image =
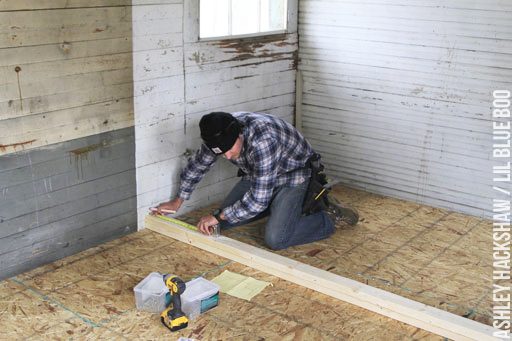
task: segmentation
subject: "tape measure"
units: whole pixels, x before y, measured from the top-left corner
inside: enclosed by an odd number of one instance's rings
[[[171,218],[166,216],[160,215],[155,216],[163,220],[168,221],[180,226],[194,231],[198,231],[197,227],[193,225],[187,223],[174,218]]]

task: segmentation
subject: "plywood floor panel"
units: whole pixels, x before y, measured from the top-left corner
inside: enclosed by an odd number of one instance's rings
[[[24,286],[12,280],[8,279],[7,280],[1,281],[0,282],[0,299],[11,296],[26,289]]]
[[[226,269],[271,282],[272,286],[267,288],[250,303],[221,293],[220,305],[191,323],[188,329],[171,335],[174,340],[181,336],[204,340],[365,340],[385,339],[390,340],[441,340],[436,336],[307,289],[209,253],[149,231],[135,233],[136,239],[145,240],[148,246],[161,239],[164,246],[100,272],[95,272],[85,278],[63,287],[59,287],[46,295],[17,278],[2,282],[0,293],[9,298],[3,304],[9,307],[4,313],[0,327],[10,332],[11,339],[21,338],[30,340],[107,339],[140,339],[167,340],[171,334],[160,324],[158,315],[137,311],[134,306],[133,287],[150,272],[155,271],[178,273],[186,280],[201,274],[210,279]],[[109,250],[118,249],[121,254],[125,254],[126,248],[121,243]],[[25,291],[14,293],[10,290],[11,283],[16,284],[15,290],[25,286]],[[19,318],[20,306],[27,315],[24,320]],[[50,306],[51,313],[39,314],[46,311],[42,306]],[[93,259],[96,255],[92,254],[79,260]],[[77,263],[67,262],[62,269]],[[17,307],[17,315],[13,313],[13,306]],[[43,281],[54,279],[46,276]],[[48,284],[41,284],[45,287],[53,287]],[[24,323],[13,323],[13,319]],[[97,262],[91,261],[93,268]]]
[[[5,281],[0,282],[0,327],[13,339],[43,340],[48,339],[143,339],[160,340],[169,339],[171,334],[160,324],[159,315],[136,311],[134,303],[133,287],[152,271],[176,273],[186,280],[201,275],[210,279],[227,269],[273,283],[249,303],[221,293],[220,305],[191,323],[187,329],[172,335],[172,340],[181,336],[205,340],[442,340],[437,336],[277,278],[150,231],[145,230],[93,248]],[[433,306],[488,323],[490,314],[489,278],[492,242],[489,221],[338,186],[332,192],[338,199],[349,203],[359,209],[362,221],[354,228],[341,227],[329,239],[276,252],[282,255]],[[265,221],[260,221],[225,232],[227,236],[264,248],[262,234]],[[215,205],[185,215],[180,219],[194,223],[202,215],[210,212]]]
[[[62,321],[74,317],[71,313],[57,304],[40,296],[28,289],[0,299],[0,329],[3,333],[0,337],[6,340],[15,340],[30,336],[36,333],[41,333]]]
[[[45,330],[34,334],[24,340],[30,341],[51,340],[122,340],[126,340],[125,336],[111,329],[104,327],[96,327],[89,325],[79,318],[75,318],[77,317],[62,321],[60,323],[51,326]]]
[[[98,248],[96,253],[92,254],[86,254],[81,257],[67,263],[67,267],[59,264],[59,267],[52,271],[48,271],[25,280],[25,284],[47,293],[54,291],[86,278],[91,275],[101,272],[133,259],[135,259],[152,251],[156,248],[176,242],[152,236],[152,234],[144,233],[140,237],[127,239],[122,243],[112,243],[116,246],[105,248]]]
[[[227,265],[226,269],[272,283],[272,290],[266,290],[257,296],[255,303],[268,310],[268,314],[282,316],[292,320],[305,327],[312,333],[315,329],[317,334],[322,335],[322,339],[351,340],[373,340],[377,339],[402,340],[412,339],[412,335],[418,331],[417,329],[390,319],[374,314],[369,314],[366,310],[296,285],[275,277],[235,263]],[[431,333],[420,331],[431,338]],[[218,273],[211,273],[212,277]],[[432,339],[439,339],[437,336]]]
[[[193,321],[187,329],[172,334],[172,338],[167,330],[161,324],[158,315],[132,309],[124,314],[115,317],[104,326],[110,329],[117,331],[124,336],[125,340],[176,340],[181,336],[202,340],[244,340],[242,339],[250,340],[251,335],[248,332],[231,327],[229,321],[219,321],[213,318],[209,313],[208,317],[201,317],[197,320]]]

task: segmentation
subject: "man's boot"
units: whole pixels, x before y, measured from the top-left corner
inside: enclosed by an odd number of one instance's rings
[[[356,225],[359,220],[359,215],[357,211],[349,206],[340,202],[333,197],[327,195],[326,202],[328,207],[324,210],[329,216],[335,225],[339,223],[343,223],[352,226]]]

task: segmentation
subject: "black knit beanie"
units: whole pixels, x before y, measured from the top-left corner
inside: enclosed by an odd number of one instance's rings
[[[201,133],[201,137],[208,148],[217,155],[222,154],[230,150],[235,143],[241,131],[241,126],[237,119],[230,114],[225,112],[212,112],[202,117],[199,124]]]

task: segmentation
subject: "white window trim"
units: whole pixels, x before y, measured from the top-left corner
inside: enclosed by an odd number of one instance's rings
[[[254,37],[260,37],[264,36],[280,34],[286,33],[289,31],[285,30],[278,30],[274,31],[268,31],[255,33],[247,34],[235,35],[221,36],[215,37],[199,38],[198,41],[214,41],[219,40],[234,39],[238,39]]]
[[[287,33],[297,33],[298,8],[298,0],[288,0],[287,7],[287,25],[285,30],[281,30],[255,33],[251,34],[237,35],[232,35],[220,37],[199,38],[199,0],[184,0],[184,23],[183,28],[184,42],[189,43],[208,41],[212,41],[232,39],[236,39],[266,36]]]

